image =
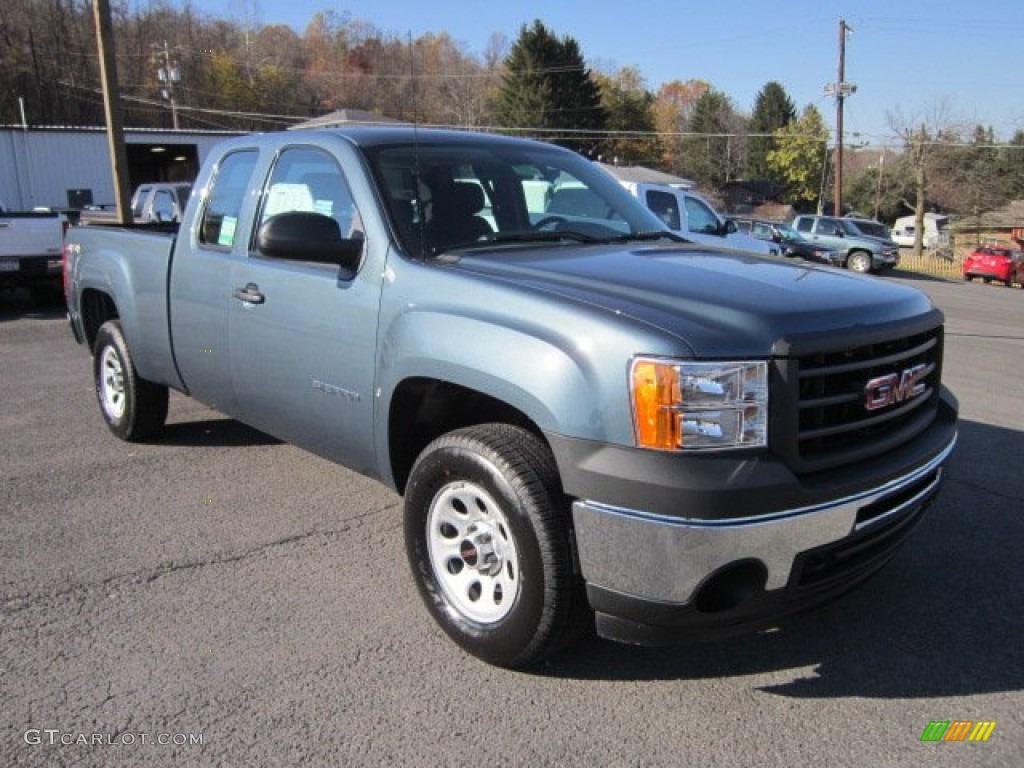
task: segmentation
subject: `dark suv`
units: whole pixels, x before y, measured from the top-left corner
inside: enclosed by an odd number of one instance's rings
[[[836,266],[842,266],[843,260],[839,252],[810,242],[788,224],[772,220],[745,218],[734,218],[738,230],[756,238],[776,243],[782,248],[782,255],[788,257],[796,257]]]

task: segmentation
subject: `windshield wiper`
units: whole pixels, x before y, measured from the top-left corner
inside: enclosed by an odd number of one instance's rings
[[[586,244],[606,244],[636,241],[652,241],[666,239],[687,244],[693,242],[669,231],[652,231],[627,234],[611,237],[599,237],[575,230],[495,232],[485,235],[476,240],[439,247],[429,251],[429,256],[437,256],[443,253],[489,247],[496,244],[511,243],[553,243],[571,241]]]
[[[693,241],[687,239],[673,232],[665,230],[658,230],[625,234],[607,239],[606,242],[656,241],[656,240],[667,239],[675,242],[686,243],[692,243]]]
[[[499,232],[484,236],[478,243],[482,245],[493,243],[518,242],[557,242],[568,240],[585,243],[602,243],[606,240],[575,230],[554,230],[550,231],[533,231]]]

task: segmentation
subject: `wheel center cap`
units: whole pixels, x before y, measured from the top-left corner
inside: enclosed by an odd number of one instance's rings
[[[468,567],[474,568],[482,574],[493,575],[499,573],[502,567],[502,558],[494,536],[486,526],[475,525],[471,528],[467,537],[460,542],[459,549],[460,556]]]

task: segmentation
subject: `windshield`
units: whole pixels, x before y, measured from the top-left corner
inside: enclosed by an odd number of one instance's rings
[[[790,225],[785,223],[776,223],[774,225],[783,239],[790,240],[805,240],[804,236]]]
[[[539,242],[598,242],[665,230],[665,224],[630,195],[613,177],[580,156],[555,146],[474,142],[470,136],[439,143],[407,144],[365,148],[366,156],[381,188],[388,212],[405,253],[417,258],[432,256],[453,249],[502,243],[511,246]]]

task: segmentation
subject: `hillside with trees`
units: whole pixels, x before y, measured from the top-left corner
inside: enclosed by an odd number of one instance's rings
[[[600,72],[591,67],[578,41],[537,21],[518,30],[514,41],[495,30],[482,53],[469,51],[443,30],[413,38],[382,30],[367,21],[331,11],[316,13],[303,30],[214,17],[188,2],[177,6],[159,0],[143,5],[114,4],[114,33],[126,126],[140,128],[170,128],[172,95],[181,129],[273,130],[339,109],[357,109],[419,124],[513,132],[559,143],[606,162],[646,165],[694,180],[713,195],[737,181],[756,181],[799,210],[813,209],[830,198],[832,136],[816,106],[796,107],[780,81],[766,81],[749,112],[712,83],[685,76],[650,88],[636,67]],[[896,146],[873,154],[873,162],[857,163],[858,152],[848,151],[844,172],[847,205],[887,220],[921,209],[976,215],[1024,195],[1024,131],[1001,143],[988,126],[907,119],[892,127]],[[0,124],[15,126],[91,126],[104,123],[91,4],[88,0],[8,0],[0,5]]]

